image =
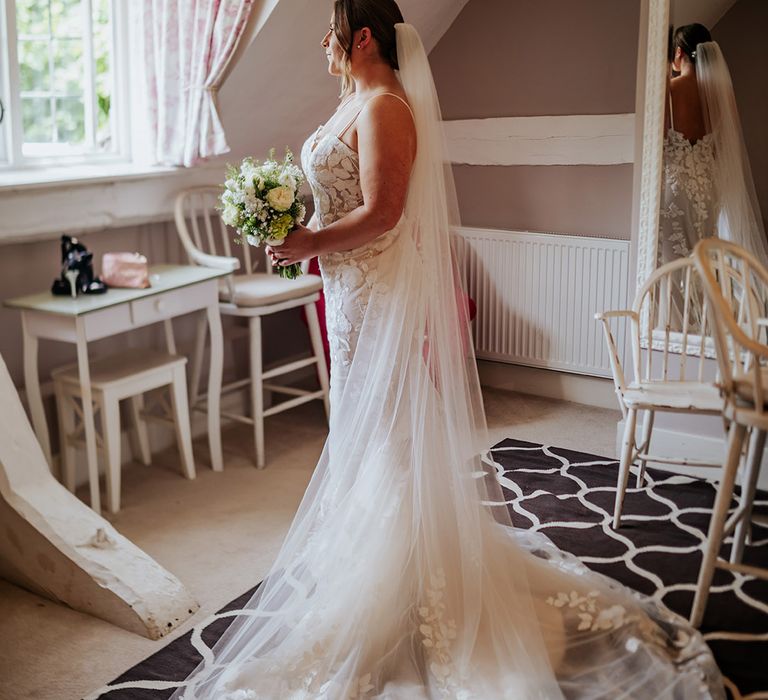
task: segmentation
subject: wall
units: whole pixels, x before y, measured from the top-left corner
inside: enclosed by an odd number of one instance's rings
[[[765,33],[768,26],[768,3],[764,0],[739,0],[712,29],[713,38],[720,44],[731,73],[736,99],[740,114],[744,137],[764,221],[768,230],[768,131],[765,127],[768,123],[768,53],[765,49]]]
[[[471,0],[430,55],[445,120],[523,116],[634,113],[640,0],[584,0],[576,4],[567,0]],[[630,238],[632,195],[632,164],[603,166],[458,166],[454,168],[464,225]]]

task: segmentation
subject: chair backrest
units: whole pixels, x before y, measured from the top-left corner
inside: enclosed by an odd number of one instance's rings
[[[713,328],[723,388],[727,396],[734,397],[734,380],[741,377],[750,380],[756,410],[762,414],[768,396],[761,371],[768,363],[768,270],[750,253],[736,244],[716,238],[709,238],[701,241],[694,250],[694,258],[709,300],[710,323]]]
[[[265,254],[244,242],[239,242],[237,232],[224,223],[217,207],[221,191],[221,187],[209,186],[202,186],[183,190],[177,195],[175,205],[175,222],[179,237],[192,264],[209,265],[213,262],[210,258],[237,258],[240,270],[245,274],[251,274],[259,267],[268,272],[272,272],[271,265],[258,262],[260,258],[266,258]]]
[[[635,380],[644,382],[655,381],[715,381],[714,371],[707,371],[710,366],[706,359],[706,350],[714,345],[708,328],[707,299],[693,259],[689,257],[675,260],[656,269],[636,295],[634,306],[632,344]]]

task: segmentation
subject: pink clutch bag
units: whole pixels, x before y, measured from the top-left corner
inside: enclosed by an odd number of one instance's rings
[[[145,288],[150,287],[147,258],[139,253],[121,252],[111,252],[103,254],[102,261],[102,271],[101,278],[109,287],[126,288]]]

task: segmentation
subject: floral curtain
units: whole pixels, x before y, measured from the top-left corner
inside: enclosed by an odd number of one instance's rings
[[[228,152],[229,148],[217,109],[217,92],[226,74],[227,68],[247,27],[255,0],[141,0],[139,20],[143,43],[149,126],[154,144],[154,160],[158,163],[190,167],[205,158]]]

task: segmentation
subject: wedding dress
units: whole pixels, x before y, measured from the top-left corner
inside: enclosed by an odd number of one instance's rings
[[[714,136],[710,133],[693,143],[674,127],[674,116],[670,94],[669,104],[671,125],[665,136],[663,146],[662,194],[659,227],[659,264],[690,255],[698,241],[705,237],[717,235],[716,227],[717,219],[714,178]]]
[[[701,636],[668,610],[585,568],[577,559],[558,550],[547,538],[513,529],[493,460],[480,457],[488,448],[479,384],[450,251],[455,199],[449,171],[444,164],[440,117],[429,65],[418,35],[410,25],[397,25],[400,75],[416,124],[418,146],[404,216],[395,228],[356,250],[321,257],[331,355],[332,406],[328,441],[277,560],[242,616],[238,617],[175,697],[226,700],[391,700],[612,698],[695,699],[724,697],[720,675]],[[302,162],[314,195],[321,229],[363,204],[358,155],[335,134],[321,128],[304,145]],[[381,94],[374,99],[399,99]]]

